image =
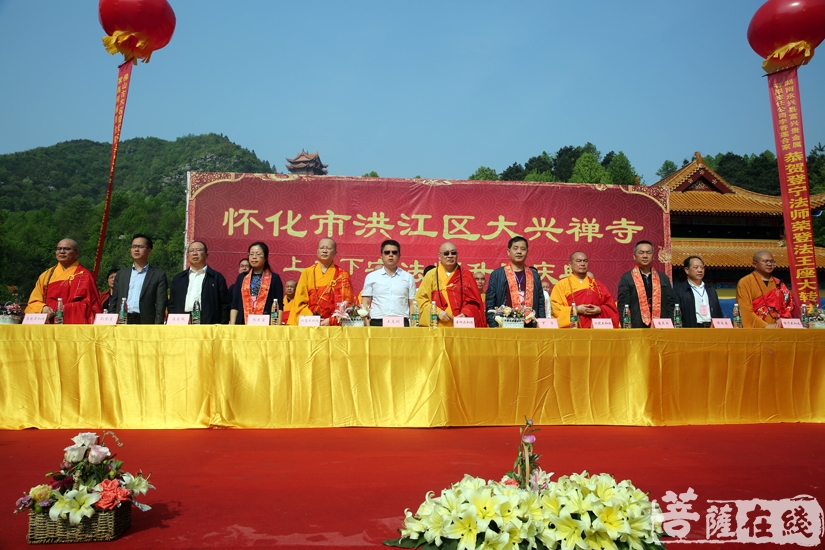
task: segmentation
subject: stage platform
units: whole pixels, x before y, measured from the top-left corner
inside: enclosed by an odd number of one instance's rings
[[[156,487],[140,500],[154,508],[147,512],[132,511],[132,527],[116,542],[66,545],[69,550],[104,550],[278,547],[283,548],[380,548],[381,540],[397,537],[407,507],[415,511],[429,490],[438,493],[467,474],[498,481],[512,466],[519,440],[518,427],[431,429],[149,430],[117,430],[124,447],[113,448],[129,473],[142,469]],[[737,544],[717,537],[706,544],[696,544],[708,538],[706,528],[710,507],[755,500],[774,501],[808,495],[825,505],[825,424],[766,424],[758,425],[649,427],[543,426],[534,445],[544,469],[555,473],[552,478],[583,471],[612,473],[618,480],[628,479],[664,506],[668,490],[680,495],[692,489],[697,498],[690,502],[687,543],[669,539],[667,549],[797,549],[798,545],[763,544],[780,538],[775,531],[755,544]],[[0,430],[0,502],[0,549],[26,549],[27,516],[11,514],[15,500],[55,469],[78,430]],[[808,515],[808,543],[815,548],[823,539],[821,515]],[[769,519],[781,531],[783,509]],[[730,527],[740,533],[747,528],[742,517]]]
[[[206,427],[277,428],[366,426],[375,427],[494,426],[521,425],[526,414],[542,425],[640,425],[730,424],[825,422],[825,333],[815,330],[720,329],[624,330],[340,328],[213,326],[0,326],[0,429],[88,427],[92,428],[171,429]]]

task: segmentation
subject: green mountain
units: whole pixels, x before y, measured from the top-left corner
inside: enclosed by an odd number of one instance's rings
[[[75,140],[32,150],[0,156],[0,301],[11,299],[7,286],[18,286],[19,301],[26,301],[38,275],[54,262],[54,247],[61,238],[73,238],[79,243],[81,264],[93,268],[108,179],[111,144],[82,140]],[[173,275],[181,269],[185,223],[186,171],[274,173],[270,164],[222,135],[207,134],[198,136],[190,135],[171,141],[154,138],[138,138],[122,141],[119,146],[107,236],[99,278],[101,285],[109,268],[129,265],[128,244],[133,233],[151,234],[155,242],[151,263]]]

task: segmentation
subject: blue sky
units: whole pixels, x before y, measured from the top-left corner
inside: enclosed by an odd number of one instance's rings
[[[170,140],[187,134],[222,133],[285,172],[285,158],[302,150],[319,151],[331,174],[358,175],[374,170],[386,177],[466,178],[482,164],[499,170],[545,151],[551,154],[563,146],[594,142],[602,153],[623,150],[649,184],[665,158],[680,163],[698,150],[706,154],[731,151],[741,154],[774,150],[767,85],[758,58],[747,43],[746,29],[761,0],[624,1],[608,0],[480,1],[293,2],[270,0],[172,0],[178,26],[170,44],[134,70],[122,138],[153,136]],[[95,0],[0,0],[0,155],[74,139],[111,140],[118,57],[105,53]],[[823,52],[799,72],[807,149],[825,140],[825,56]]]

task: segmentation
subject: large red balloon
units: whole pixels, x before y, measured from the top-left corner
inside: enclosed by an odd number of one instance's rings
[[[825,38],[825,0],[769,0],[759,8],[751,20],[747,34],[750,45],[759,56],[773,62],[773,68],[778,69],[780,65],[789,66],[799,65],[807,62],[813,56],[813,51]],[[797,46],[789,48],[793,43]]]
[[[104,43],[110,53],[122,52],[127,61],[141,59],[148,63],[151,53],[168,45],[174,32],[176,19],[173,9],[167,0],[99,0],[99,20],[108,37],[104,38]]]

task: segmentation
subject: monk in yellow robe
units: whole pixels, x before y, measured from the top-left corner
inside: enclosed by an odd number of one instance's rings
[[[454,317],[470,317],[474,319],[476,328],[487,326],[484,310],[477,284],[470,271],[463,270],[457,261],[457,249],[453,243],[445,242],[439,249],[439,266],[429,271],[422,280],[415,298],[420,314],[419,326],[429,326],[431,303],[435,300],[440,327],[452,327]]]
[[[317,261],[315,265],[303,270],[297,284],[294,300],[290,302],[290,311],[287,323],[293,326],[299,325],[299,316],[310,316],[317,315],[321,317],[321,326],[338,325],[338,320],[331,315],[336,311],[337,304],[345,301],[352,306],[354,297],[348,272],[342,269],[333,262],[337,251],[337,245],[333,239],[325,238],[319,242]]]
[[[572,273],[566,278],[559,281],[553,288],[551,294],[551,301],[552,317],[557,318],[559,328],[569,328],[573,302],[575,302],[581,328],[591,328],[593,318],[600,318],[610,319],[615,329],[619,327],[619,314],[614,300],[605,286],[594,278],[588,270],[589,260],[584,252],[574,252],[570,258],[570,262]]]
[[[41,274],[31,295],[24,313],[47,313],[48,322],[52,323],[58,306],[58,299],[62,299],[64,308],[63,317],[65,324],[92,324],[96,313],[102,313],[99,294],[92,273],[77,261],[79,250],[78,244],[73,239],[63,239],[57,244],[56,257],[58,264]]]
[[[778,318],[791,318],[795,316],[794,304],[790,292],[781,280],[772,276],[776,264],[772,254],[765,249],[754,254],[753,259],[754,272],[740,279],[737,285],[736,296],[740,311],[743,328],[775,328]]]

